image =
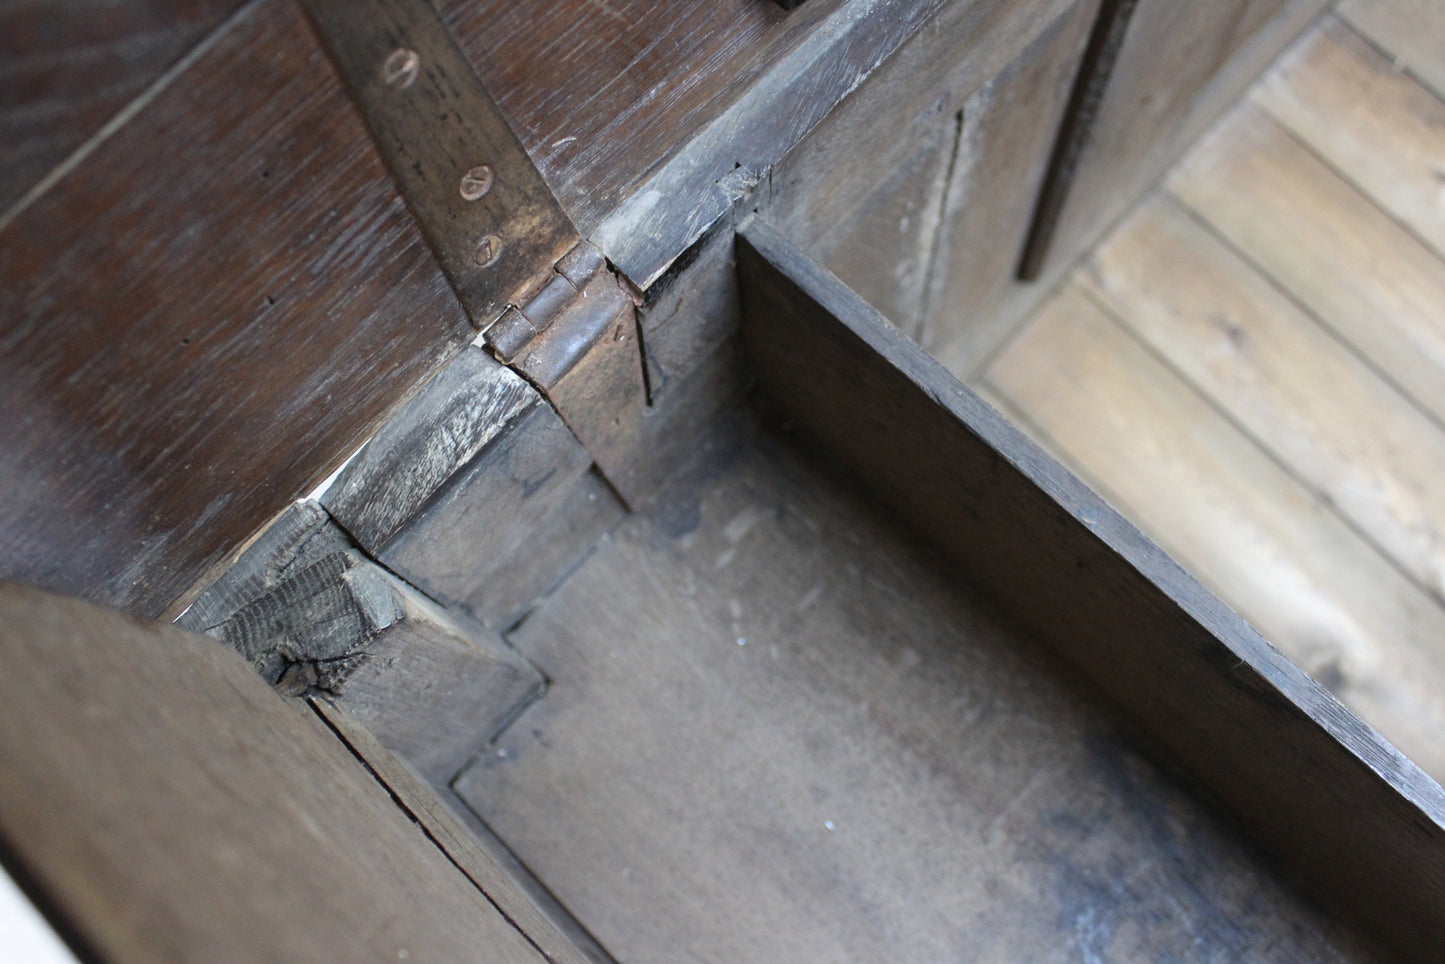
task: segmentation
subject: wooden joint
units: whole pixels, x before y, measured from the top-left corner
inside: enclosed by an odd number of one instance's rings
[[[635,302],[622,279],[611,271],[601,253],[592,245],[582,241],[556,263],[553,276],[526,303],[511,307],[483,334],[486,344],[498,358],[522,375],[547,397],[596,462],[603,475],[629,505],[642,493],[634,479],[647,398],[640,334],[635,315]]]

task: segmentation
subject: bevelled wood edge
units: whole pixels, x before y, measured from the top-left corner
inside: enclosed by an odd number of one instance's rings
[[[863,483],[939,545],[971,580],[1119,705],[1157,751],[1231,810],[1252,836],[1287,863],[1306,886],[1410,959],[1430,960],[1445,943],[1445,791],[1258,635],[1107,505],[843,285],[767,226],[754,221],[740,236],[738,255],[746,344],[761,385],[823,449],[853,468]]]

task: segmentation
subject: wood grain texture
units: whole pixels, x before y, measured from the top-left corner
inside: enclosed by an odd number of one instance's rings
[[[1428,85],[1441,97],[1445,97],[1445,10],[1434,0],[1343,0],[1337,8],[1337,13],[1382,49],[1389,52],[1396,64],[1409,71]]]
[[[0,574],[148,613],[161,613],[257,528],[331,472],[399,401],[472,332],[296,8],[269,0],[247,10],[192,69],[0,234],[0,406],[7,414],[0,437]]]
[[[1028,227],[1029,217],[1044,174],[1050,141],[1057,130],[1081,52],[1099,5],[1092,1],[1076,4],[1030,44],[1013,63],[978,92],[963,107],[964,124],[930,276],[920,344],[963,368],[973,368],[1010,334],[1040,295],[1037,286],[1019,284],[1014,273]]]
[[[1332,513],[1330,506],[1296,480],[1099,308],[1077,285],[1071,285],[1055,296],[987,370],[986,384],[1037,437],[1286,654],[1439,781],[1445,778],[1445,610]]]
[[[1319,321],[1356,349],[1426,411],[1445,419],[1445,262],[1259,109],[1247,104],[1241,106],[1170,174],[1168,190],[1255,266],[1302,302]]]
[[[86,2],[42,3],[21,1],[0,6],[0,213],[7,209],[138,95],[239,4],[239,0],[183,2],[176,0],[136,0],[124,3],[93,0]]]
[[[915,340],[920,335],[924,298],[945,203],[945,191],[964,125],[963,116],[941,116],[913,155],[893,170],[883,174],[875,190],[844,220],[809,244],[809,252]]]
[[[1169,168],[1186,147],[1233,103],[1286,45],[1327,5],[1325,0],[1241,0],[1229,3],[1199,3],[1192,0],[1155,0],[1140,5],[1134,14],[1105,99],[1092,129],[1090,143],[1082,156],[1040,280],[1041,287],[1051,288],[1069,266]]]
[[[1102,0],[1077,68],[1034,206],[1016,274],[1020,281],[1033,282],[1038,280],[1077,174],[1082,154],[1091,140],[1114,70],[1118,63],[1137,0]]]
[[[362,548],[377,556],[446,487],[452,478],[532,410],[546,403],[522,378],[478,347],[468,347],[452,358],[395,413],[352,459],[321,499],[327,510]]]
[[[1013,62],[1034,39],[1074,5],[1067,0],[1021,3],[1004,0],[976,0],[948,4],[914,42],[906,43],[805,138],[772,172],[765,195],[755,201],[773,225],[804,246],[852,220],[858,206],[873,195],[882,172],[891,172],[907,161],[917,147],[949,122],[981,88]]]
[[[1445,257],[1445,101],[1409,76],[1395,69],[1391,61],[1338,20],[1330,18],[1280,61],[1251,92],[1251,99],[1357,186],[1369,198]]]
[[[255,671],[291,696],[319,689],[336,697],[388,747],[439,786],[446,782],[525,705],[538,696],[546,684],[537,671],[490,633],[457,612],[450,612],[349,546],[281,568],[274,585],[250,599],[207,633],[243,655]],[[238,567],[254,568],[245,556]]]
[[[849,292],[775,233],[754,223],[739,251],[745,335],[761,384],[784,405],[791,417],[890,506],[939,543],[971,582],[1119,705],[1158,751],[1204,786],[1317,893],[1363,920],[1402,955],[1428,961],[1445,938],[1445,791],[1363,724],[1099,499]]]
[[[1179,208],[1163,198],[1146,204],[1091,257],[1084,279],[1090,290],[1132,322],[1140,336],[1303,480],[1329,499],[1355,526],[1433,594],[1445,595],[1445,433],[1373,370]]]
[[[1117,738],[1109,716],[1039,664],[1032,643],[973,592],[959,592],[946,567],[834,474],[794,452],[789,441],[745,426],[710,436],[711,447],[648,507],[628,519],[510,638],[543,666],[554,685],[456,785],[464,799],[619,960],[649,962],[1190,960],[1224,959],[1356,959],[1350,939],[1270,878],[1256,857]]]
[[[530,555],[535,529],[568,500],[592,465],[591,458],[549,405],[539,401],[510,423],[487,448],[461,467],[378,553],[382,562],[437,598],[449,602],[491,597],[492,583]]]
[[[309,704],[353,753],[363,761],[381,786],[395,798],[399,806],[422,827],[427,836],[494,905],[527,936],[547,960],[561,964],[609,964],[610,960],[572,918],[558,919],[555,905],[545,906],[524,888],[507,862],[480,840],[447,801],[451,794],[428,786],[415,772],[377,740],[374,734],[343,706],[323,697],[310,697]]]
[[[9,669],[0,679],[0,836],[72,929],[105,961],[206,960],[210,961],[469,960],[534,963],[543,957],[423,833],[334,736],[303,707],[287,705],[232,652],[203,637],[7,583],[0,590],[0,653]]]

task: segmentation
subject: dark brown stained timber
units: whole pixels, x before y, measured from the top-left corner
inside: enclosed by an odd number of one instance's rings
[[[1411,959],[1431,960],[1445,940],[1445,792],[1280,654],[1107,506],[852,293],[765,225],[754,223],[738,245],[745,337],[761,384],[801,426],[889,504],[935,539],[973,581],[1118,703],[1158,750],[1231,809],[1246,828],[1334,905],[1362,919],[1380,938]]]
[[[489,899],[477,861],[449,858],[447,844],[434,839],[304,704],[285,702],[233,652],[209,639],[75,600],[0,582],[0,661],[28,671],[0,673],[0,848],[12,870],[33,886],[87,959],[117,964],[163,961],[472,961],[537,964],[547,959]]]
[[[303,4],[367,122],[378,147],[476,327],[487,328],[509,304],[519,303],[581,238],[452,39],[429,0],[304,0]]]
[[[14,2],[0,7],[0,215],[176,62],[241,0],[126,0],[68,0],[64,3]]]
[[[393,405],[473,333],[297,7],[268,0],[247,9],[189,71],[0,233],[0,512],[0,575],[154,615],[162,612],[279,510],[312,487],[358,446]]]
[[[745,192],[840,100],[943,7],[946,0],[882,0],[862,16],[839,0],[815,0],[790,13],[762,0],[612,0],[606,3],[533,5],[497,0],[442,3],[441,12],[533,159],[585,237],[597,243],[620,270],[644,288],[712,224],[731,210],[735,192]],[[958,0],[956,6],[991,6],[979,0]]]

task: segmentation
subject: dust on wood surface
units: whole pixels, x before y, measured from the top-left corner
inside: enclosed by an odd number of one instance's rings
[[[1060,684],[1013,627],[947,577],[947,569],[820,466],[793,453],[784,440],[750,431],[716,437],[694,467],[607,539],[581,569],[509,638],[552,679],[552,687],[456,785],[463,798],[619,960],[1068,960],[1082,954],[1156,959],[1170,954],[1355,959],[1348,938],[1279,885],[1254,857],[1116,737],[1107,716]]]

